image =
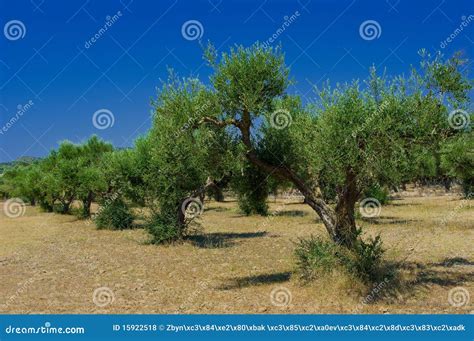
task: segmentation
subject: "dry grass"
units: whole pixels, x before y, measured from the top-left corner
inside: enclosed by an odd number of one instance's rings
[[[25,216],[13,219],[0,215],[0,274],[2,281],[0,288],[0,310],[7,313],[355,313],[467,313],[473,310],[472,301],[461,307],[454,307],[448,303],[448,292],[455,287],[461,287],[474,294],[473,206],[454,195],[442,195],[422,196],[411,193],[382,208],[381,217],[367,221],[360,221],[371,235],[380,233],[387,251],[386,258],[399,266],[402,282],[397,291],[389,290],[389,284],[379,292],[375,303],[359,305],[365,291],[347,276],[329,276],[304,286],[294,273],[294,241],[312,234],[325,234],[324,228],[307,206],[297,203],[284,204],[281,200],[270,204],[272,211],[280,211],[278,215],[267,217],[245,217],[238,214],[236,202],[208,203],[202,219],[203,233],[181,244],[166,246],[147,245],[148,238],[144,230],[115,231],[99,230],[74,217],[39,212],[36,208],[28,207]],[[93,291],[100,287],[108,287],[114,292],[115,301],[101,309],[93,303]],[[270,298],[272,290],[283,286],[291,295],[291,303],[283,307],[273,305]]]

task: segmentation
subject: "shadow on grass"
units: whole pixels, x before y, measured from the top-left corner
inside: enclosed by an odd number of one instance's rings
[[[421,205],[421,203],[417,203],[411,202],[410,203],[404,202],[391,202],[385,205],[388,206],[417,206]],[[404,199],[400,199],[398,200],[402,200]]]
[[[286,211],[279,211],[272,214],[270,215],[277,216],[283,216],[296,217],[300,217],[308,215],[308,212],[307,212],[300,210],[290,210]]]
[[[220,207],[209,207],[204,209],[205,212],[211,211],[220,212],[224,212],[232,210],[230,209],[232,208],[224,207],[218,206]]]
[[[463,265],[474,266],[474,262],[461,257],[455,257],[451,258],[445,258],[442,262],[438,263],[433,263],[429,265],[432,265],[437,266],[452,267],[456,265]]]
[[[243,239],[263,237],[267,235],[267,232],[263,231],[263,232],[232,233],[212,233],[197,235],[192,235],[185,238],[193,245],[202,248],[210,249],[215,248],[224,248],[233,246],[235,243],[235,239]]]
[[[376,225],[383,224],[387,225],[406,224],[419,221],[418,219],[401,219],[394,217],[389,216],[385,216],[383,217],[373,218],[361,217],[360,219],[365,222]]]
[[[275,273],[256,275],[253,276],[237,277],[229,279],[228,283],[227,283],[217,288],[223,290],[229,290],[254,286],[265,284],[269,284],[280,283],[284,282],[289,281],[291,276],[291,272],[278,272],[280,273]]]
[[[396,301],[402,298],[408,298],[416,295],[419,290],[434,285],[449,288],[457,286],[462,286],[467,283],[474,281],[474,272],[460,272],[451,268],[456,265],[474,265],[474,263],[466,259],[458,257],[448,258],[439,263],[430,263],[426,264],[417,262],[385,262],[383,271],[386,275],[383,281],[386,283],[382,291],[377,295],[373,295],[373,302],[385,301],[389,302],[394,300]],[[377,287],[381,282],[372,284],[373,288]]]

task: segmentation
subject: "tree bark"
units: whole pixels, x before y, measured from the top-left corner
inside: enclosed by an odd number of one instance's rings
[[[219,181],[210,180],[207,186],[211,193],[214,200],[215,200],[218,202],[223,202],[224,200],[224,198],[221,182]]]
[[[90,217],[91,213],[91,206],[93,199],[93,193],[91,192],[89,192],[87,197],[86,199],[82,201],[83,207],[83,216],[86,217]]]
[[[356,176],[350,168],[346,173],[346,179],[343,187],[339,192],[338,198],[335,211],[336,218],[335,233],[336,241],[341,244],[349,248],[353,247],[357,237],[357,231],[355,219],[355,204],[358,198],[359,193],[358,192],[356,182]]]

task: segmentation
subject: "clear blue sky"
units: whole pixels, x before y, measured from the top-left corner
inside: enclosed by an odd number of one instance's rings
[[[31,0],[2,0],[0,10],[2,34],[0,40],[0,130],[0,162],[10,161],[22,156],[44,156],[64,138],[78,143],[94,133],[118,146],[130,146],[138,135],[146,133],[150,126],[150,101],[155,95],[159,80],[166,77],[168,67],[172,67],[182,76],[195,75],[206,81],[210,71],[203,65],[199,40],[188,40],[181,34],[184,22],[195,19],[203,26],[201,42],[211,41],[222,51],[234,44],[250,45],[256,41],[267,41],[285,22],[285,17],[300,13],[274,41],[282,44],[295,84],[290,90],[308,100],[312,97],[311,87],[329,78],[333,82],[366,77],[368,67],[374,64],[393,74],[404,72],[419,61],[417,50],[424,47],[430,51],[442,50],[448,56],[460,49],[468,59],[474,59],[474,18],[464,26],[462,32],[454,33],[474,12],[474,1],[368,0],[231,1],[217,0],[162,0],[158,1],[132,0],[105,1],[93,0]],[[113,113],[114,124],[106,129],[97,129],[91,120],[98,109],[106,109]],[[374,26],[376,35],[360,36],[360,25],[367,20],[375,20],[380,28]],[[122,15],[103,33],[99,34],[107,19],[120,11]],[[439,46],[452,34],[456,35],[444,49]],[[100,37],[86,49],[86,43],[97,33]],[[18,104],[28,109],[21,115],[17,114]],[[7,123],[16,116],[17,120],[7,127]]]

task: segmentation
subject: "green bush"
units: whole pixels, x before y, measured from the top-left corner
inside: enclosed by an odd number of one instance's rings
[[[382,256],[384,252],[380,236],[376,236],[374,239],[370,238],[367,242],[360,238],[358,239],[354,249],[350,251],[341,253],[343,265],[347,268],[347,270],[354,274],[365,283],[372,283],[380,281],[383,277],[382,270]]]
[[[471,132],[467,133],[461,133],[444,143],[441,153],[441,167],[451,176],[455,177],[460,180],[463,192],[466,199],[472,199],[474,191],[474,154],[471,152],[474,147],[474,134]]]
[[[167,215],[162,215],[156,214],[151,217],[146,226],[147,231],[149,232],[152,237],[151,243],[156,244],[166,244],[182,239],[184,233],[183,229],[176,225],[176,219],[171,217],[167,218]]]
[[[382,205],[388,204],[390,199],[389,195],[389,191],[387,188],[380,185],[376,183],[377,184],[373,184],[365,191],[364,192],[364,197],[367,198],[374,198],[378,200]]]
[[[248,216],[252,214],[258,214],[264,216],[268,215],[268,206],[266,202],[267,195],[261,195],[260,191],[256,191],[252,193],[240,194],[238,196],[238,202],[239,208],[244,214]]]
[[[45,200],[40,200],[39,203],[40,208],[45,212],[53,212],[54,208],[52,204],[49,202]]]
[[[116,199],[112,200],[107,200],[103,202],[94,218],[95,223],[98,229],[110,229],[119,230],[129,228],[131,227],[134,219],[133,215],[126,203],[121,199]]]
[[[366,242],[360,238],[353,249],[348,249],[331,241],[313,236],[309,239],[298,241],[295,253],[297,260],[297,270],[301,277],[305,281],[310,281],[315,279],[319,276],[327,274],[336,269],[341,269],[354,276],[366,283],[373,283],[379,281],[383,275],[381,270],[383,250],[379,236]]]
[[[337,254],[339,247],[332,242],[324,240],[320,238],[312,236],[310,239],[300,239],[296,248],[295,253],[297,260],[297,267],[301,277],[303,280],[308,281],[315,279],[319,275],[328,273],[339,266],[339,261]]]

